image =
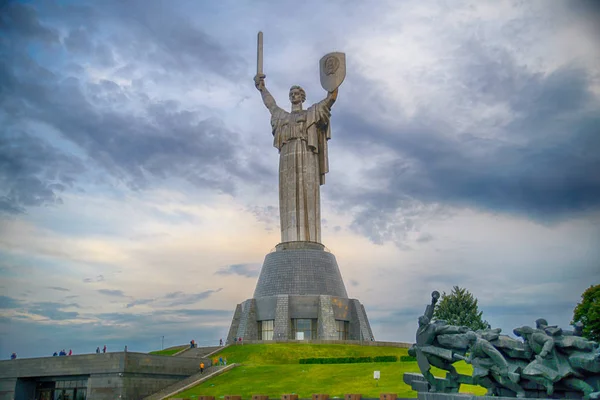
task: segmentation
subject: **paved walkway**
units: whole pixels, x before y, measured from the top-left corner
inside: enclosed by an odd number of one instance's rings
[[[218,366],[206,368],[203,374],[199,372],[193,375],[163,389],[162,390],[147,397],[143,400],[162,400],[188,389],[216,376],[217,376],[239,365],[237,364],[232,364],[225,366]]]

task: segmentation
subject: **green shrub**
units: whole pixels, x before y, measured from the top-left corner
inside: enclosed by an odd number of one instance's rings
[[[409,362],[416,361],[416,358],[411,356],[405,355],[404,355],[400,357],[400,361],[405,362]]]
[[[377,356],[373,358],[374,363],[375,362],[394,362],[398,361],[398,357],[396,356]]]
[[[348,357],[326,358],[305,358],[299,359],[299,364],[336,364],[359,363],[386,362],[394,362],[398,361],[398,356],[380,356],[372,357],[364,356],[362,357]]]

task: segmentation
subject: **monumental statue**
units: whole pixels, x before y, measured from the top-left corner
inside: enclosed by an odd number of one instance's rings
[[[421,374],[404,373],[404,381],[417,391],[419,399],[429,399],[427,393],[438,392],[437,400],[456,400],[465,398],[458,394],[461,384],[481,385],[487,389],[487,395],[496,397],[539,398],[600,399],[600,348],[597,343],[579,336],[583,328],[579,323],[573,331],[563,330],[557,326],[550,326],[543,317],[536,321],[536,328],[525,326],[516,328],[513,332],[521,340],[500,334],[502,329],[487,329],[474,332],[465,327],[448,326],[444,321],[432,321],[433,311],[439,295],[437,291],[432,293],[432,302],[427,307],[424,315],[419,318],[415,343],[408,353],[416,357]],[[471,376],[457,373],[452,364],[461,359],[474,367]],[[432,376],[431,365],[447,371],[445,379]]]
[[[237,305],[226,342],[232,343],[241,336],[246,340],[310,340],[314,339],[372,341],[374,337],[363,305],[356,299],[349,298],[335,257],[322,243],[321,224],[320,191],[329,170],[328,141],[332,136],[331,111],[346,73],[346,58],[343,52],[330,52],[319,60],[320,83],[326,92],[322,100],[304,109],[306,94],[302,87],[294,85],[289,89],[290,111],[279,106],[267,88],[263,68],[263,34],[259,31],[257,45],[257,67],[254,84],[269,112],[273,143],[279,152],[279,201],[281,240],[265,257],[252,298]]]
[[[262,33],[258,35],[257,73],[254,79],[256,88],[260,91],[264,103],[271,115],[271,124],[275,147],[279,150],[279,195],[281,234],[281,242],[302,241],[321,242],[320,186],[325,183],[325,175],[329,169],[328,161],[327,142],[331,137],[330,116],[331,109],[337,98],[339,87],[345,76],[345,55],[341,53],[330,53],[321,58],[321,84],[328,92],[325,99],[303,110],[303,105],[307,95],[302,87],[294,85],[289,89],[289,98],[291,105],[291,112],[287,111],[278,106],[265,84],[265,75],[262,70]]]

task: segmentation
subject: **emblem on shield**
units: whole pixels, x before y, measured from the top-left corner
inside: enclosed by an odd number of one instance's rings
[[[330,93],[340,86],[344,79],[346,74],[346,64],[345,53],[339,52],[333,52],[327,54],[321,58],[319,63],[320,67],[320,79],[322,87]]]

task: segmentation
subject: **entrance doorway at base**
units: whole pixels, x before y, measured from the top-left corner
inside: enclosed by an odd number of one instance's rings
[[[87,396],[87,378],[74,378],[69,380],[43,381],[37,383],[35,397],[36,400],[86,400]]]
[[[294,339],[299,340],[304,340],[317,339],[317,319],[292,319],[292,334]]]

